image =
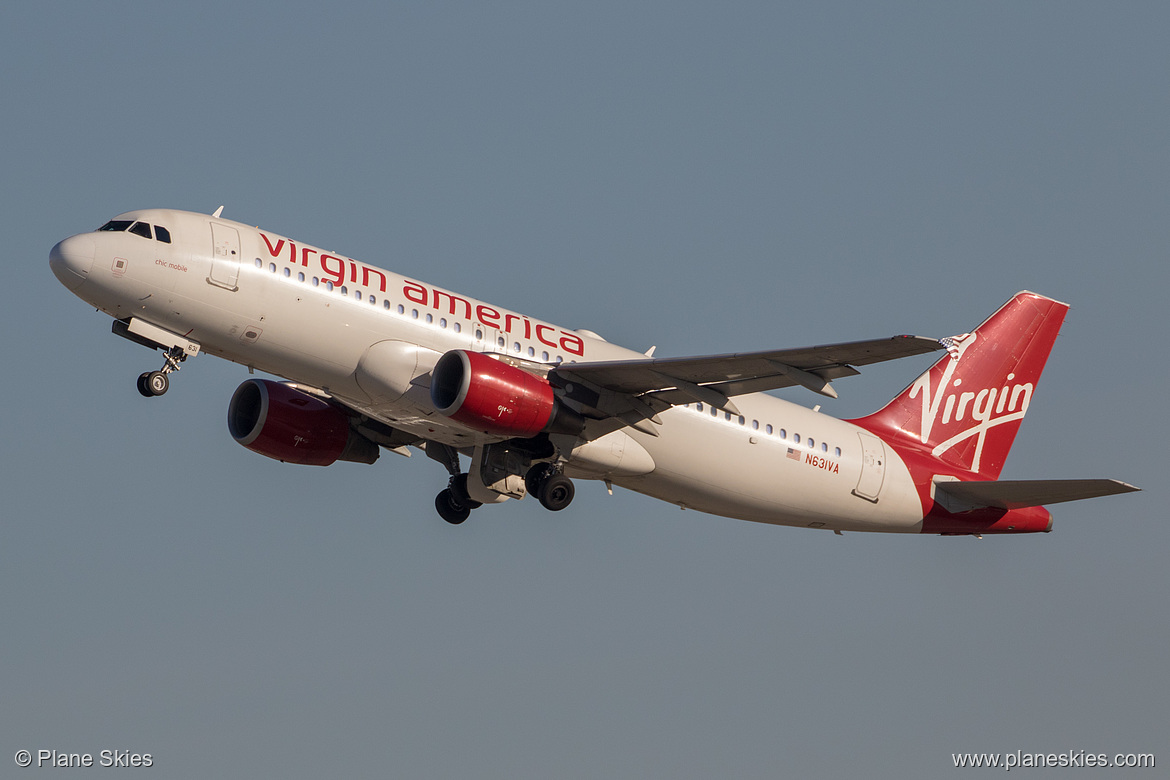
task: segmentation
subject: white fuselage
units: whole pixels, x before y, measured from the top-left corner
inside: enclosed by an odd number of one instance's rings
[[[400,430],[462,449],[493,440],[435,412],[423,383],[436,358],[452,349],[502,353],[515,360],[543,364],[643,358],[640,353],[610,344],[591,333],[571,330],[478,301],[246,225],[206,215],[167,210],[143,210],[118,217],[167,227],[170,244],[125,232],[100,232],[75,235],[65,258],[54,260],[54,271],[75,294],[117,319],[137,318],[198,343],[202,351],[324,391],[350,407]],[[568,464],[570,476],[602,479],[686,508],[758,522],[839,530],[919,532],[924,508],[906,466],[893,450],[857,426],[763,393],[735,397],[741,417],[694,403],[662,412],[655,437],[628,427],[610,435],[615,448],[632,439],[653,461],[642,469]],[[589,447],[607,447],[606,436]]]

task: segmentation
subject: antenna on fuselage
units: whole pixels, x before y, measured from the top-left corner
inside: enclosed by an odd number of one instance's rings
[[[212,216],[215,218],[219,218],[225,206],[221,205],[213,212]]]

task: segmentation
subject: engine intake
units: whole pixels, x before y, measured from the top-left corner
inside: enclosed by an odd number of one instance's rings
[[[380,454],[378,445],[352,430],[347,417],[342,411],[320,399],[278,382],[260,379],[249,379],[238,387],[229,403],[228,418],[229,432],[236,441],[254,452],[284,462],[308,465],[328,466],[338,460],[373,464]]]
[[[530,438],[542,432],[578,433],[584,424],[581,416],[558,400],[547,380],[481,353],[453,349],[442,356],[432,371],[431,400],[438,412],[477,431],[517,438]]]

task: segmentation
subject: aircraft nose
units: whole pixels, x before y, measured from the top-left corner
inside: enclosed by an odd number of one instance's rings
[[[83,233],[65,239],[56,244],[50,252],[49,263],[54,274],[63,285],[71,290],[76,290],[88,277],[95,257],[95,243],[91,237]]]

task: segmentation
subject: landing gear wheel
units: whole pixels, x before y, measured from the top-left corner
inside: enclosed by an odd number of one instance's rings
[[[551,511],[560,511],[569,506],[575,496],[575,489],[571,480],[563,474],[556,473],[543,480],[538,493],[539,502],[547,509]]]
[[[169,380],[166,374],[161,371],[156,371],[147,373],[144,379],[140,379],[143,388],[145,388],[151,396],[160,396],[166,393],[169,387]]]
[[[187,355],[182,347],[174,346],[165,353],[165,363],[161,370],[143,373],[138,377],[137,386],[139,393],[146,397],[160,396],[166,393],[169,387],[169,373],[180,370],[180,364],[186,360]]]
[[[447,522],[454,525],[462,524],[470,516],[471,508],[459,502],[450,489],[444,489],[436,496],[435,503],[436,509],[441,517]]]

